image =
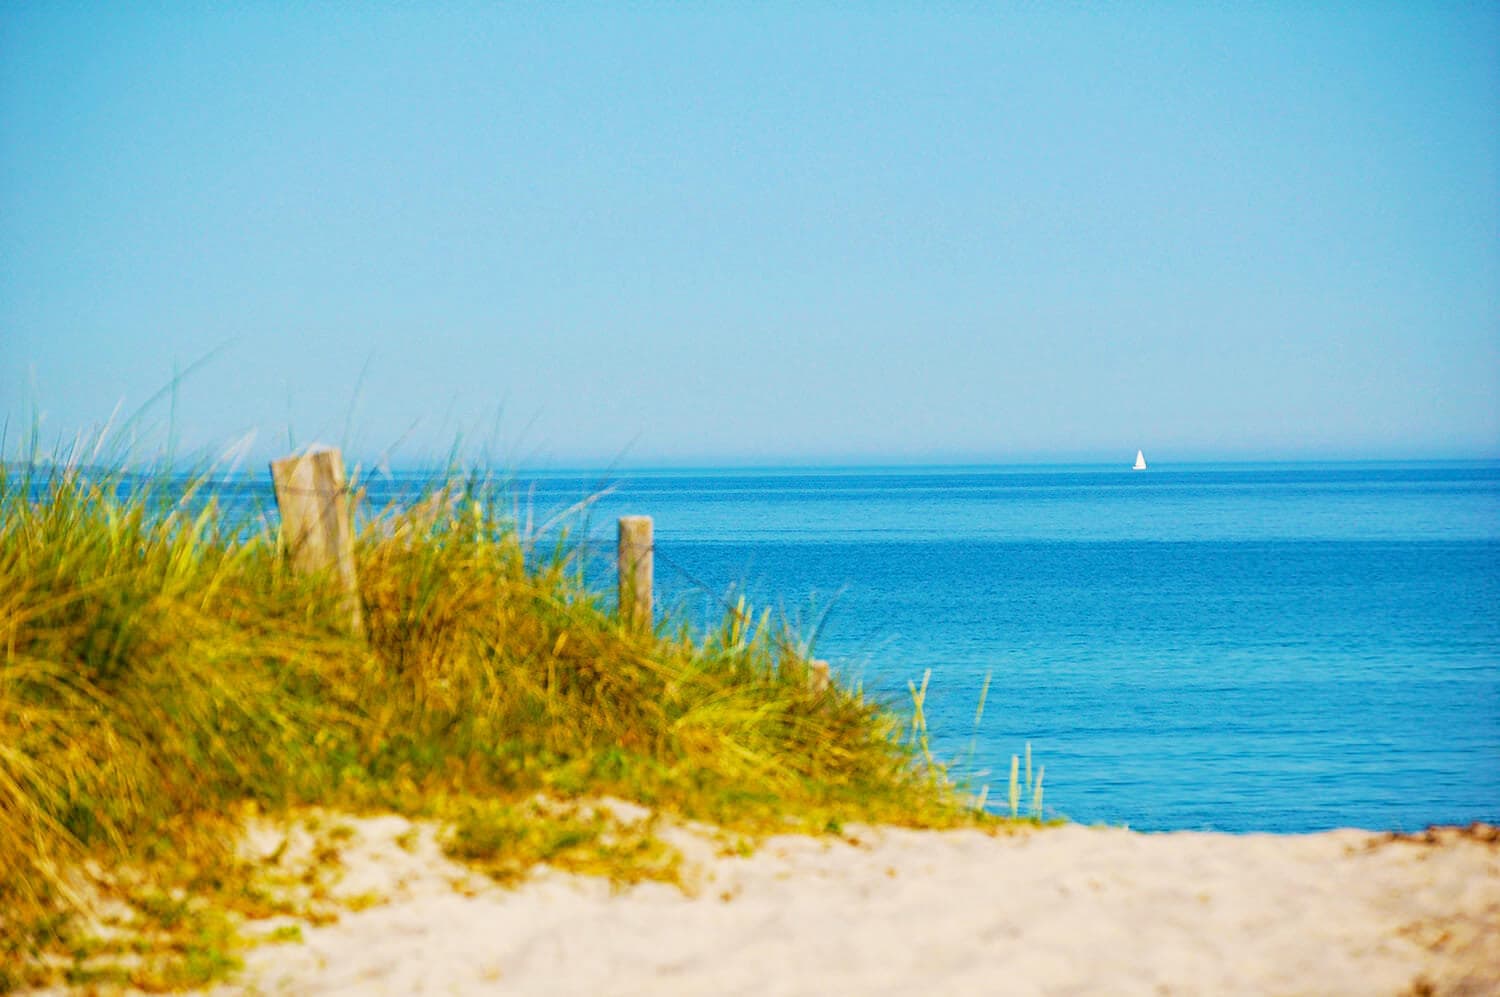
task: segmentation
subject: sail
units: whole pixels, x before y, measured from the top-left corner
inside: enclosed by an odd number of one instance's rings
[[[1147,465],[1144,458],[1143,451],[1138,450],[1136,459],[1132,469],[1137,470],[1143,470],[1147,468]]]

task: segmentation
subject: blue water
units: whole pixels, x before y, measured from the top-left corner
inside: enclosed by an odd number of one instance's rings
[[[955,760],[1003,800],[1011,756],[1031,742],[1036,762],[1045,765],[1048,810],[1076,820],[1161,829],[1297,832],[1343,826],[1413,830],[1432,824],[1500,820],[1500,464],[1205,465],[1134,472],[1112,467],[783,470],[549,474],[516,481],[516,514],[533,525],[606,487],[614,489],[563,522],[594,551],[594,576],[607,587],[618,514],[655,517],[657,598],[702,622],[715,621],[739,594],[783,613],[816,639],[816,653],[875,696],[909,708],[907,684],[932,671],[926,709],[937,755]],[[374,505],[411,490],[421,474],[368,480]],[[982,720],[975,726],[976,705],[987,674],[993,678]],[[255,482],[243,494],[269,494],[266,482]]]
[[[1076,820],[1124,823],[1137,828],[1294,832],[1342,826],[1399,829],[1500,818],[1500,464],[1159,467],[1143,473],[1107,468],[684,472],[613,476],[586,529],[602,555],[611,552],[615,515],[638,512],[655,517],[659,597],[705,620],[740,591],[817,631],[816,652],[876,696],[909,705],[907,683],[932,670],[926,710],[940,756],[963,759],[1003,799],[1011,757],[1029,741],[1046,774],[1048,808]],[[555,509],[598,488],[600,477],[562,475],[531,482],[530,508]],[[977,734],[973,716],[987,673],[993,680]]]

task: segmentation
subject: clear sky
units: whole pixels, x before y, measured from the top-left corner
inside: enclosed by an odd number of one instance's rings
[[[211,450],[253,433],[256,459],[314,439],[347,445],[358,459],[421,459],[464,439],[510,462],[1130,460],[1139,446],[1153,459],[1500,455],[1500,6],[1409,3],[1073,4],[96,4],[0,5],[0,407],[13,437],[41,412],[44,439],[62,438],[143,404],[180,370],[218,349],[141,423],[174,426],[183,447]]]

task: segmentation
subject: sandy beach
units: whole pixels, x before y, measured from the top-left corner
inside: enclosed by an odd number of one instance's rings
[[[443,857],[433,827],[392,816],[347,819],[339,894],[372,904],[324,926],[303,928],[303,943],[261,945],[247,953],[245,974],[217,994],[1094,994],[1500,994],[1500,847],[1491,828],[1449,829],[1403,840],[1354,830],[1294,836],[1193,833],[1151,834],[1070,826],[999,835],[854,827],[838,837],[779,836],[740,856],[704,828],[674,827],[664,832],[688,857],[688,891],[657,882],[616,891],[603,881],[540,869],[518,888],[501,888]],[[251,847],[273,847],[277,835],[264,833]]]

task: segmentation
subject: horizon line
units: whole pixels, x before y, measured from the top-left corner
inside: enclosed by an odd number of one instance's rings
[[[498,472],[510,476],[588,474],[618,475],[699,472],[860,472],[1026,470],[1063,469],[1134,472],[1129,459],[1067,458],[966,459],[856,458],[699,459],[626,461],[554,460],[511,462],[426,458],[370,460],[345,454],[345,465],[365,478],[382,472],[396,474],[479,471]],[[1421,457],[1371,456],[1345,457],[1304,456],[1274,459],[1259,457],[1189,457],[1178,460],[1149,459],[1145,472],[1235,467],[1284,467],[1406,465],[1424,466],[1500,464],[1500,454]],[[233,464],[223,475],[269,474],[269,459],[242,459],[228,462],[212,461],[200,455],[176,457],[166,462],[172,473],[211,471],[219,463]],[[154,458],[120,463],[80,462],[78,468],[113,468],[129,473],[134,469],[161,468],[162,454]],[[0,468],[27,467],[31,460],[0,457]],[[43,458],[33,466],[56,467],[66,462]]]

